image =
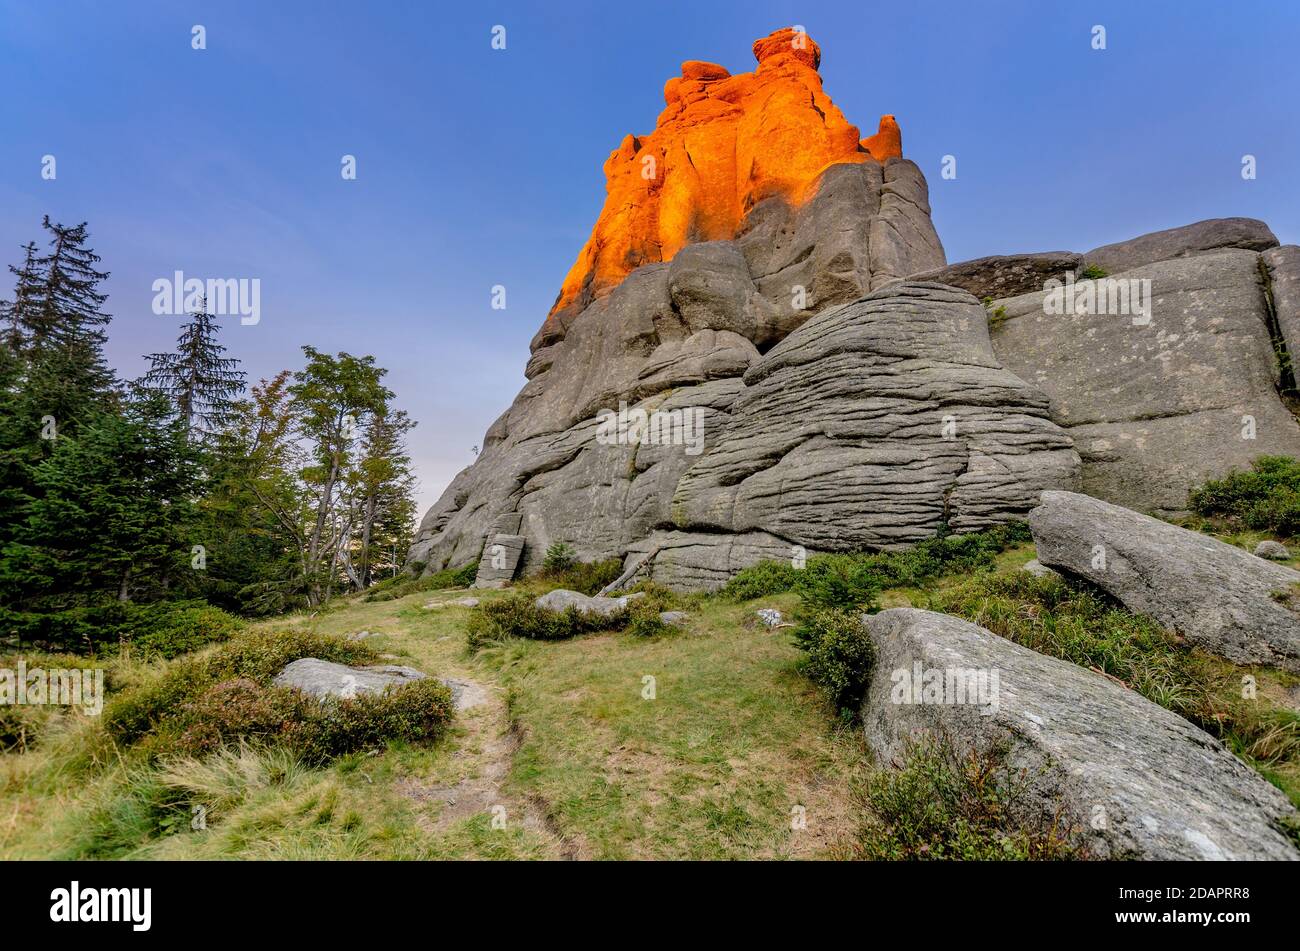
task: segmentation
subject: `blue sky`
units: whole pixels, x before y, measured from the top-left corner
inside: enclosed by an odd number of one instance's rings
[[[783,25],[802,24],[822,47],[824,87],[848,118],[870,134],[882,112],[899,116],[905,151],[929,177],[935,222],[951,261],[995,253],[1088,247],[1209,217],[1244,215],[1266,219],[1283,242],[1300,242],[1300,129],[1294,95],[1299,87],[1300,4],[1236,2],[915,2],[910,4],[735,2],[368,3],[0,0],[0,264],[15,263],[45,213],[66,223],[87,221],[110,278],[110,360],[125,377],[142,372],[141,354],[168,347],[178,321],[151,313],[152,281],[173,274],[261,279],[263,319],[254,327],[230,321],[223,340],[255,378],[298,365],[300,345],[375,355],[403,406],[421,423],[411,439],[425,506],[434,499],[521,386],[528,345],[601,208],[603,160],[627,132],[649,133],[662,106],[662,85],[685,58],[717,61],[735,72],[752,69],[751,41]],[[357,181],[339,176],[342,155],[357,156]],[[190,49],[192,25],[207,27],[207,50]],[[490,309],[490,288],[507,287],[507,310]],[[56,156],[58,179],[41,180],[41,157]],[[1242,155],[1256,155],[1258,178],[1241,179]],[[957,180],[940,179],[940,161],[957,156]],[[1107,50],[1091,49],[1091,29],[1107,30]],[[489,45],[496,24],[506,26],[506,50]]]

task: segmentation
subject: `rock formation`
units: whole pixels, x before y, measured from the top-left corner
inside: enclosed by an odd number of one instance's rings
[[[665,87],[666,107],[649,135],[627,137],[605,165],[609,196],[533,345],[523,390],[487,433],[477,462],[457,476],[420,525],[410,556],[411,568],[428,572],[481,559],[480,584],[497,585],[540,562],[549,544],[564,541],[585,560],[621,557],[675,588],[715,587],[748,563],[821,551],[908,545],[946,528],[963,532],[1026,515],[1044,489],[1078,490],[1143,511],[1167,514],[1185,509],[1188,489],[1265,453],[1300,455],[1300,428],[1278,393],[1294,383],[1285,348],[1300,348],[1300,248],[1280,248],[1266,224],[1222,218],[1090,250],[1002,256],[948,265],[931,221],[926,178],[901,152],[901,135],[892,115],[867,139],[836,108],[820,85],[820,48],[804,33],[784,29],[755,42],[756,71],[733,75],[721,66],[691,60]],[[1067,311],[1050,306],[1061,282],[1092,295]],[[1109,296],[1147,309],[1115,314]]]
[[[991,299],[993,350],[1007,367],[1049,395],[1052,419],[1069,432],[1083,461],[1082,488],[1088,494],[1144,511],[1167,515],[1185,511],[1188,490],[1265,454],[1300,455],[1300,427],[1279,396],[1279,389],[1294,385],[1288,357],[1300,347],[1300,247],[1282,247],[1264,222],[1238,218],[1211,220],[1151,234],[1077,255],[1067,252],[987,258],[929,271],[917,277],[952,284]],[[1082,312],[1061,312],[1045,306],[1047,280],[1069,281],[1071,272],[1105,274],[1097,280],[1079,280],[1077,288],[1110,295],[1113,288],[1130,293],[1149,281],[1150,313],[1146,319],[1085,304]]]
[[[961,531],[1024,515],[1044,488],[1074,488],[1079,464],[1069,441],[1048,416],[1044,394],[1002,369],[990,349],[985,314],[971,295],[929,283],[896,284],[904,276],[942,266],[944,252],[930,220],[927,185],[917,166],[900,156],[901,138],[892,115],[865,141],[826,97],[816,72],[820,51],[808,36],[786,30],[756,42],[757,72],[730,77],[723,68],[691,61],[667,88],[668,106],[651,136],[627,140],[606,166],[610,198],[534,345],[523,392],[488,432],[479,460],[457,477],[422,523],[410,559],[428,571],[478,558],[500,532],[525,538],[524,565],[535,565],[552,542],[566,542],[584,559],[647,555],[652,575],[680,586],[717,586],[738,568],[765,557],[789,558],[794,547],[815,551],[905,544],[930,536],[946,524]]]
[[[1096,857],[1183,860],[1299,860],[1300,854],[1279,829],[1280,821],[1297,816],[1285,795],[1207,734],[1184,719],[1091,670],[1036,653],[964,620],[923,610],[895,608],[864,619],[877,653],[863,710],[866,739],[880,761],[888,762],[904,754],[909,740],[945,735],[963,752],[1001,742],[1009,744],[1009,766],[1025,772],[1030,799],[1050,815],[1061,805]],[[923,685],[930,674],[935,695],[911,690],[919,672]]]
[[[753,43],[757,70],[732,76],[723,66],[697,61],[682,63],[681,76],[670,78],[663,89],[666,106],[649,136],[628,135],[605,163],[607,199],[590,237],[570,271],[535,345],[546,345],[562,337],[570,320],[641,265],[669,261],[689,243],[735,239],[752,209],[765,199],[776,198],[797,209],[815,189],[822,173],[834,164],[879,162],[901,157],[901,134],[893,115],[882,116],[879,134],[864,140],[823,91],[819,74],[820,48],[806,33],[785,28]]]

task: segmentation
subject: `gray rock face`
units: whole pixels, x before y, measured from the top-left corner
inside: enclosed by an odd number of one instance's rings
[[[1284,795],[1204,732],[1174,714],[1092,671],[1031,651],[960,619],[922,610],[898,608],[864,619],[878,653],[862,710],[867,741],[882,762],[904,755],[908,741],[930,734],[945,734],[963,751],[1008,740],[1010,766],[1025,770],[1031,795],[1047,810],[1063,804],[1093,852],[1101,857],[1187,860],[1298,860],[1300,856],[1276,825],[1295,813]],[[917,664],[922,670],[982,674],[986,690],[981,703],[917,702],[898,686],[912,681]]]
[[[1269,285],[1269,295],[1278,327],[1291,361],[1293,377],[1296,363],[1300,361],[1300,246],[1286,245],[1265,252],[1261,255]]]
[[[424,679],[427,675],[413,668],[393,665],[358,668],[314,658],[302,658],[287,665],[274,679],[274,685],[296,688],[314,697],[352,697],[365,692],[379,693],[390,687]]]
[[[1205,252],[1228,248],[1262,251],[1278,246],[1277,238],[1264,222],[1248,218],[1224,218],[1206,220],[1187,225],[1146,234],[1132,239],[1097,248],[1084,254],[1084,265],[1100,267],[1110,275],[1152,263],[1196,255]]]
[[[874,292],[857,302],[821,313],[770,350],[744,376],[745,385],[718,437],[680,480],[673,501],[673,519],[683,527],[735,533],[761,532],[818,550],[841,550],[895,546],[933,537],[945,521],[957,531],[973,530],[1025,515],[1045,487],[1074,487],[1079,463],[1068,438],[1049,420],[1044,396],[998,365],[989,345],[986,312],[971,295],[941,285],[900,282]]]
[[[1257,544],[1253,553],[1257,557],[1273,560],[1290,560],[1291,554],[1285,545],[1273,540],[1264,540]]]
[[[1082,255],[1072,252],[1059,251],[1025,254],[990,256],[963,262],[911,275],[910,280],[935,282],[961,288],[982,301],[986,298],[1000,299],[1043,290],[1046,281],[1053,279],[1064,280],[1067,273],[1079,271],[1082,267]]]
[[[813,197],[795,209],[776,197],[760,201],[750,212],[738,239],[689,245],[668,262],[641,266],[610,292],[552,323],[535,338],[525,386],[513,404],[490,428],[476,463],[459,474],[424,518],[408,558],[429,573],[478,558],[494,534],[518,534],[525,539],[521,568],[534,567],[552,542],[567,542],[584,561],[627,555],[658,534],[691,529],[675,520],[672,501],[683,474],[708,452],[710,441],[726,427],[733,404],[746,388],[744,374],[761,360],[759,355],[816,314],[910,273],[943,265],[943,249],[930,221],[926,181],[913,162],[897,159],[827,168]],[[744,557],[772,547],[708,530],[715,553],[693,560],[685,552],[704,543],[698,539],[655,560],[667,575],[716,574],[719,564],[736,571]],[[666,421],[667,440],[636,440],[628,428],[617,425],[620,408]],[[497,520],[506,513],[519,519],[514,528]],[[788,553],[791,542],[775,540]]]
[[[473,588],[498,588],[503,587],[514,578],[522,558],[526,540],[523,535],[493,534],[489,538],[481,557]]]
[[[1278,366],[1269,335],[1267,297],[1258,253],[1228,249],[1146,265],[1105,278],[1141,292],[1131,281],[1149,281],[1150,309],[1146,323],[1137,314],[1083,313],[1046,313],[1044,291],[998,301],[1007,314],[991,331],[993,349],[1009,370],[1048,394],[1052,418],[1072,436],[1083,463],[1082,488],[1088,494],[1145,511],[1175,513],[1187,510],[1187,491],[1234,468],[1248,469],[1250,460],[1261,454],[1300,455],[1300,427],[1280,400],[1276,387]],[[1101,282],[1082,282],[1076,286],[1097,289]]]
[[[1241,665],[1264,664],[1300,672],[1300,615],[1281,601],[1300,584],[1300,572],[1261,559],[1243,550],[1217,540],[1087,496],[1068,492],[1048,491],[1029,519],[1040,562],[1068,574],[1079,576],[1101,587],[1131,610],[1151,617],[1180,634],[1190,643]]]

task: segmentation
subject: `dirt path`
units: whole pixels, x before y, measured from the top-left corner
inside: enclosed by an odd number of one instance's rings
[[[508,826],[522,822],[523,829],[542,841],[546,857],[557,859],[583,859],[585,850],[581,844],[563,836],[550,817],[547,805],[536,797],[522,798],[505,793],[503,787],[524,737],[516,725],[511,723],[500,689],[457,675],[444,680],[452,689],[460,725],[465,732],[458,750],[453,754],[463,778],[451,785],[439,785],[413,777],[399,781],[397,791],[418,803],[435,805],[436,817],[425,817],[421,824],[430,832],[441,832],[457,822],[482,814]]]

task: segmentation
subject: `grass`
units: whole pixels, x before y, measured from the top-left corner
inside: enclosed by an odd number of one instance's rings
[[[75,714],[46,714],[25,752],[0,755],[0,858],[533,859],[688,859],[946,857],[1052,858],[1072,854],[1067,827],[1012,822],[1017,778],[1003,770],[994,752],[974,763],[955,762],[932,749],[896,764],[873,764],[858,729],[843,724],[826,693],[801,672],[802,654],[787,628],[766,628],[753,615],[760,606],[798,615],[803,599],[787,571],[778,566],[752,570],[722,596],[676,598],[671,605],[689,614],[683,629],[641,637],[627,629],[586,633],[558,642],[504,637],[472,653],[465,646],[473,610],[455,604],[461,589],[417,587],[386,600],[353,598],[315,615],[302,614],[253,627],[320,639],[371,631],[359,649],[381,663],[403,664],[482,686],[487,700],[458,714],[443,738],[432,746],[395,741],[312,767],[282,748],[248,743],[189,758],[134,759],[106,740],[103,724]],[[1100,669],[1200,722],[1295,798],[1300,794],[1295,718],[1286,708],[1296,678],[1273,671],[1240,669],[1189,650],[1162,631],[1092,596],[1017,572],[1034,550],[1015,533],[996,542],[943,541],[903,556],[838,556],[815,570],[803,591],[814,600],[871,595],[879,605],[943,606],[1030,646]],[[110,701],[163,682],[191,660],[115,658],[106,661]],[[221,672],[261,677],[282,658],[259,650],[224,661]],[[474,591],[486,604],[545,591],[556,582],[530,578],[510,591]],[[1241,698],[1241,677],[1256,677],[1256,699]],[[832,641],[831,661],[851,656]]]

